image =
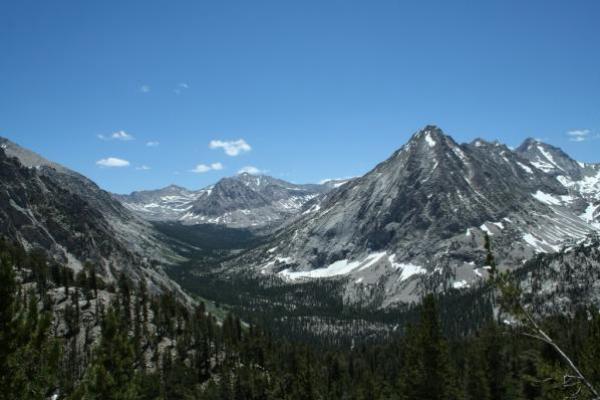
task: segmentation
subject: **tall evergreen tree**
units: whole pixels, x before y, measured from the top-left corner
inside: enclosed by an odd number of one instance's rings
[[[490,271],[493,277],[496,274],[497,270],[496,262],[494,257],[493,254],[491,246],[491,240],[489,235],[486,231],[485,233],[484,240],[484,247],[486,251],[486,256],[485,265],[490,267]]]
[[[423,300],[421,308],[419,324],[414,328],[409,330],[406,341],[406,350],[403,367],[400,378],[401,395],[408,400],[444,400],[455,399],[459,390],[456,386],[450,361],[446,342],[442,335],[436,301],[433,295],[427,295]]]
[[[0,398],[11,398],[6,392],[9,391],[12,385],[13,371],[9,365],[9,357],[13,355],[16,349],[17,345],[15,338],[17,329],[16,322],[16,305],[15,298],[17,290],[14,273],[8,254],[2,253],[0,255],[0,389]]]

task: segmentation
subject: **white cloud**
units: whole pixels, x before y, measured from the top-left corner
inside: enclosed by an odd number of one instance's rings
[[[96,164],[102,167],[126,167],[130,165],[130,162],[126,160],[114,157],[110,157],[102,159],[101,159],[96,162]]]
[[[203,164],[198,164],[194,169],[190,170],[190,172],[197,173],[203,173],[207,172],[211,170],[211,167],[207,165]]]
[[[99,139],[104,140],[114,140],[127,141],[134,140],[134,137],[131,135],[122,130],[114,132],[113,133],[109,135],[105,135],[101,134],[97,135]]]
[[[189,85],[186,83],[179,83],[175,89],[174,90],[175,93],[178,94],[182,93],[185,90],[189,89]]]
[[[149,93],[151,89],[149,85],[143,84],[145,85],[141,85],[139,89],[141,91],[139,92],[145,93]]]
[[[247,173],[253,175],[257,175],[262,174],[267,172],[266,170],[262,170],[256,167],[252,166],[245,166],[238,171],[238,174],[242,174]]]
[[[582,142],[588,139],[589,138],[590,130],[588,129],[579,129],[575,130],[572,130],[566,133],[570,137],[569,140],[571,141],[578,142]]]
[[[142,165],[137,167],[134,169],[139,170],[149,170],[152,168],[146,165]]]
[[[194,167],[190,172],[197,173],[205,173],[214,170],[222,170],[224,167],[221,163],[217,162],[218,163],[213,163],[209,165],[203,164],[199,164]]]
[[[160,143],[157,141],[148,141],[146,144],[147,147],[155,147],[159,146]]]
[[[242,153],[251,151],[251,146],[243,139],[237,139],[239,140],[230,141],[212,140],[209,144],[209,149],[214,149],[223,148],[226,154],[230,156],[236,156]]]

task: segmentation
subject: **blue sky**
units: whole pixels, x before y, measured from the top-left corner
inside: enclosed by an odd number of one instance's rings
[[[460,142],[480,137],[516,145],[530,135],[559,146],[581,161],[600,161],[600,31],[598,1],[234,1],[2,1],[0,3],[0,134],[86,175],[108,190],[119,192],[159,187],[174,183],[197,189],[248,166],[297,183],[363,174],[402,145],[414,131],[427,124],[436,124]],[[567,132],[581,130],[579,142]]]

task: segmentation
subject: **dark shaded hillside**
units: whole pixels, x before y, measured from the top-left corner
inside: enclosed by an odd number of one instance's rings
[[[83,176],[48,160],[1,137],[0,140],[0,233],[11,240],[21,243],[26,249],[39,249],[56,261],[67,265],[76,272],[81,270],[86,262],[97,264],[98,272],[106,281],[114,281],[120,272],[124,272],[133,279],[146,281],[152,291],[157,291],[165,288],[176,289],[176,285],[164,273],[162,266],[182,259],[163,243],[164,238],[152,226],[133,215],[108,193]]]
[[[0,184],[2,189],[0,193],[0,231],[8,238],[36,247],[47,249],[56,256],[62,256],[62,262],[67,262],[66,254],[60,248],[66,249],[80,260],[88,259],[98,261],[111,258],[118,254],[125,258],[133,259],[133,255],[119,242],[114,240],[114,234],[110,226],[100,211],[86,200],[60,186],[49,176],[34,168],[23,167],[16,159],[7,157],[4,151],[0,151]]]

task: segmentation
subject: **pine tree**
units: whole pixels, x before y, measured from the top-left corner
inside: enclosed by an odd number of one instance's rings
[[[404,365],[401,372],[400,381],[400,394],[407,400],[443,400],[456,398],[458,390],[455,385],[446,343],[442,335],[436,301],[433,295],[427,295],[422,301],[419,324],[414,328],[409,329],[406,341],[406,348],[404,356]]]
[[[490,391],[485,359],[485,352],[480,339],[477,339],[472,341],[467,349],[466,361],[464,375],[465,389],[465,400],[490,400]]]
[[[96,269],[94,264],[87,262],[84,268],[86,272],[87,278],[87,286],[93,291],[94,295],[94,297],[97,297],[98,287],[98,282],[96,274]]]
[[[487,232],[485,232],[484,241],[484,247],[486,251],[486,258],[485,265],[490,267],[490,272],[494,277],[497,271],[497,268],[495,260],[491,247],[491,241],[489,236]]]
[[[58,363],[60,355],[58,343],[49,336],[49,332],[52,319],[50,314],[44,311],[40,314],[38,310],[38,298],[34,289],[24,295],[24,301],[21,306],[17,301],[17,287],[11,257],[4,252],[0,252],[0,399],[43,399],[56,387],[58,374]],[[46,296],[44,292],[40,297]]]
[[[588,331],[582,347],[582,353],[581,357],[582,363],[582,368],[587,377],[598,386],[600,386],[600,316],[598,310],[594,307],[587,312],[590,314],[588,325]]]
[[[112,305],[107,311],[102,324],[101,340],[99,346],[96,350],[85,384],[85,399],[104,400],[123,400],[136,399],[139,394],[138,376],[134,368],[135,356],[134,349],[128,336],[128,332],[123,329],[123,325],[119,320],[119,314]]]
[[[16,322],[16,309],[15,298],[17,290],[14,273],[11,263],[7,254],[2,253],[0,256],[0,389],[0,398],[11,399],[10,389],[12,385],[13,371],[9,364],[9,359],[15,352],[17,345],[15,337],[17,329]]]
[[[507,377],[507,361],[503,352],[503,337],[497,324],[493,323],[483,327],[481,339],[484,358],[484,369],[489,387],[490,398],[493,400],[505,400],[505,384]]]

